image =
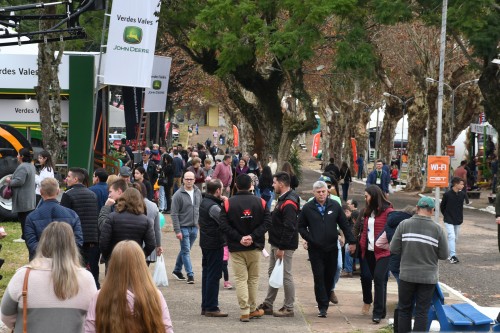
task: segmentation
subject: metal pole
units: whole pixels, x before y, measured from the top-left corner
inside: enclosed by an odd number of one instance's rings
[[[450,145],[453,145],[454,141],[454,137],[453,133],[454,129],[454,122],[455,114],[454,116],[455,110],[455,93],[456,89],[454,89],[452,90],[451,99],[451,115],[450,134]]]
[[[380,158],[379,157],[379,122],[379,112],[380,108],[377,108],[376,127],[377,125],[376,130],[375,146],[376,154],[376,159]]]
[[[442,23],[440,41],[440,61],[439,72],[438,95],[437,125],[436,136],[436,155],[441,157],[442,151],[441,152],[442,121],[443,95],[444,71],[445,61],[446,39],[447,8],[448,0],[443,0],[442,13]],[[440,188],[436,186],[435,191],[435,222],[439,224],[439,212]]]

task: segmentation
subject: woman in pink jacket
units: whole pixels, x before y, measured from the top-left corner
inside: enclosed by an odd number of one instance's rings
[[[114,248],[109,262],[107,274],[101,289],[93,298],[89,307],[85,323],[85,333],[120,333],[124,332],[145,333],[173,333],[172,323],[166,302],[161,292],[157,289],[144,259],[144,253],[141,247],[134,241],[121,241]]]
[[[387,215],[393,211],[392,205],[386,198],[380,188],[376,185],[370,185],[365,190],[365,195],[366,207],[364,211],[364,217],[363,228],[360,240],[360,245],[362,257],[361,266],[361,280],[363,292],[363,300],[364,304],[362,312],[368,314],[372,300],[372,280],[374,281],[375,289],[373,314],[372,315],[372,321],[377,324],[386,316],[386,305],[388,270],[390,251],[387,249],[381,248],[376,245],[376,240],[383,232],[387,219]]]

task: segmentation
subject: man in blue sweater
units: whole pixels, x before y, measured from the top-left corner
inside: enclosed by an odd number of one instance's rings
[[[366,182],[366,186],[373,185],[377,185],[382,191],[387,197],[389,193],[389,189],[390,177],[389,173],[384,170],[383,169],[384,165],[382,160],[377,160],[375,163],[375,170],[374,170],[369,174]]]

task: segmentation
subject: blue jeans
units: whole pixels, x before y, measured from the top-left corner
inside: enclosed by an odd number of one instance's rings
[[[201,309],[210,312],[219,310],[218,306],[219,284],[222,275],[223,267],[223,249],[222,247],[218,249],[202,249],[202,300]]]
[[[342,252],[340,244],[340,241],[337,242],[338,249],[337,266],[336,271],[334,277],[332,291],[333,291],[340,278],[340,276],[342,269],[343,263],[342,256]]]
[[[185,270],[187,275],[191,277],[194,276],[190,256],[190,251],[197,237],[198,227],[181,227],[182,239],[180,243],[181,248],[176,261],[174,272],[182,272],[182,266],[184,265]]]
[[[344,201],[347,201],[348,196],[348,192],[349,188],[350,185],[348,181],[345,181],[342,185],[342,196]]]
[[[160,211],[162,211],[166,209],[166,207],[165,188],[164,186],[159,186],[159,200],[158,207]]]
[[[362,179],[363,171],[363,166],[358,166],[358,170],[357,177],[358,179]]]
[[[449,256],[451,257],[456,255],[456,250],[455,252],[456,247],[456,243],[458,240],[461,225],[456,225],[450,224],[445,222],[444,224],[447,231],[448,238]]]
[[[354,259],[351,255],[349,251],[349,244],[346,244],[345,247],[344,269],[346,273],[352,273],[353,271],[353,265]],[[357,258],[356,257],[356,262],[359,263],[359,259]]]

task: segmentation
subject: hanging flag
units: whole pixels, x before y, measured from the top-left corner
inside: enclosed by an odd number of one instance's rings
[[[145,89],[144,104],[144,112],[165,112],[169,79],[170,68],[172,59],[168,57],[154,56],[153,71],[151,77],[151,89],[149,88]]]
[[[160,1],[156,0],[113,0],[108,36],[106,55],[106,62],[104,68],[104,83],[111,85],[151,88],[151,76],[153,64],[158,22],[158,17],[155,16],[155,12],[159,12]]]
[[[353,163],[356,174],[358,173],[358,166],[355,162],[357,159],[357,142],[355,138],[351,138],[351,144],[353,156],[353,159],[354,163]]]
[[[163,139],[167,140],[167,136],[169,131],[170,125],[171,127],[171,122],[166,122],[165,125],[165,138]]]
[[[314,136],[313,140],[312,151],[312,157],[316,157],[318,155],[319,151],[321,135],[321,133],[316,133]]]
[[[238,126],[233,125],[233,147],[239,147],[239,131],[237,127]]]

